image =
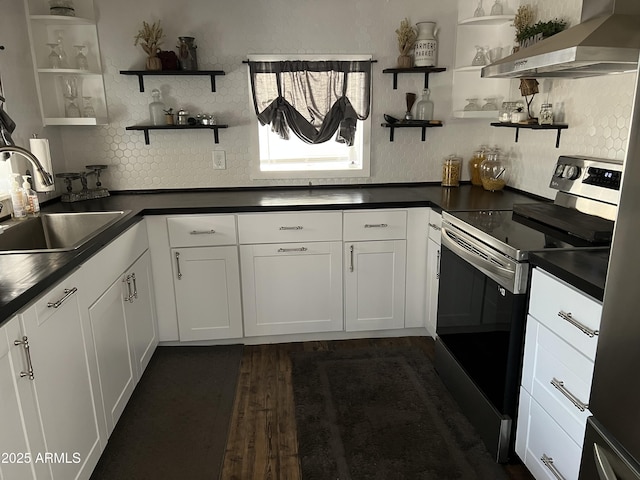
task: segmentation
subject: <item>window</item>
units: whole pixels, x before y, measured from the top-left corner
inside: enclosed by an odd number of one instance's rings
[[[254,173],[255,178],[301,178],[362,177],[369,176],[370,140],[371,123],[369,114],[370,94],[370,56],[322,55],[301,55],[276,56],[250,56],[250,80],[254,104],[258,117],[256,121],[259,145],[259,161]],[[302,72],[302,66],[309,69]]]

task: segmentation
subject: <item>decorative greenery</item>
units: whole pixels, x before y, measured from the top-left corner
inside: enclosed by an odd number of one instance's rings
[[[402,19],[400,26],[395,32],[397,36],[399,50],[401,55],[407,55],[415,43],[417,36],[417,31],[416,27],[412,26],[406,17],[403,21]]]
[[[542,33],[543,39],[554,35],[562,31],[566,28],[567,24],[565,20],[560,20],[556,19],[544,22],[540,21],[526,27],[516,33],[516,41],[521,42],[528,38],[532,37],[538,34]]]
[[[140,44],[145,52],[150,56],[155,56],[160,49],[158,48],[162,43],[164,36],[163,30],[160,25],[160,21],[154,23],[150,25],[146,22],[143,21],[143,27],[134,38],[134,46]]]
[[[528,3],[523,5],[519,6],[515,16],[513,25],[516,31],[516,39],[519,43],[519,38],[524,30],[528,28],[533,24],[534,18],[534,12],[532,7]]]

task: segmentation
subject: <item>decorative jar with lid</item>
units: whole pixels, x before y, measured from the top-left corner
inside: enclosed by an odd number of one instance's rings
[[[482,186],[482,183],[480,175],[480,167],[481,163],[485,160],[485,148],[481,147],[480,149],[474,152],[472,157],[468,164],[471,182],[474,185],[478,186]]]
[[[483,188],[489,191],[495,191],[502,190],[506,184],[505,174],[506,170],[500,158],[499,150],[495,149],[486,155],[486,159],[480,164],[480,176]]]
[[[453,154],[445,158],[443,162],[442,169],[442,186],[453,187],[458,187],[459,185],[461,171],[462,159]]]
[[[553,104],[549,103],[542,104],[538,119],[540,125],[552,125],[554,120],[553,111]]]

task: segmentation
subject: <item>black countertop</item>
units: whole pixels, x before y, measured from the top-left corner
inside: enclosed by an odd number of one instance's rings
[[[515,203],[528,203],[546,200],[513,190],[488,192],[479,187],[464,184],[458,188],[442,187],[438,184],[373,185],[373,186],[253,188],[116,193],[107,198],[74,203],[56,202],[43,208],[46,212],[71,212],[117,210],[128,210],[132,212],[77,250],[69,252],[0,255],[0,325],[58,281],[62,279],[144,215],[203,213],[224,213],[295,210],[330,210],[383,208],[431,207],[441,211],[484,210],[510,210]]]
[[[601,301],[603,300],[606,277],[610,251],[608,249],[595,251],[586,250],[566,251],[551,251],[531,253],[529,257],[530,264],[539,267],[574,286],[589,295]]]

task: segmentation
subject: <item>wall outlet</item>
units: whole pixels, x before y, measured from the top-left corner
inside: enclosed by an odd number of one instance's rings
[[[225,151],[217,150],[213,152],[213,168],[217,170],[222,170],[226,169],[226,155]]]

